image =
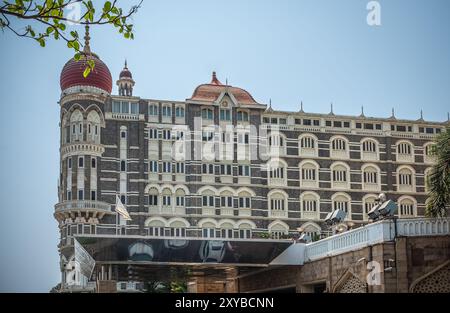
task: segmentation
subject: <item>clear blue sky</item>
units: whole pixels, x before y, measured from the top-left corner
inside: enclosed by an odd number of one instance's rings
[[[306,111],[328,113],[333,101],[335,113],[358,115],[363,104],[366,115],[390,117],[391,108],[395,107],[397,117],[417,119],[422,108],[425,119],[444,121],[450,108],[450,18],[450,0],[381,0],[381,27],[369,27],[366,22],[368,0],[327,1],[303,0],[167,1],[146,1],[134,19],[135,41],[124,40],[107,27],[93,28],[91,47],[107,63],[115,81],[126,57],[136,83],[135,94],[147,98],[182,100],[190,97],[196,85],[210,81],[211,71],[216,70],[221,80],[246,89],[260,102],[267,103],[271,97],[274,108],[286,110],[298,110],[300,101],[304,102]],[[1,201],[0,236],[0,291],[19,291],[46,292],[59,281],[57,246],[58,236],[57,225],[53,218],[53,206],[57,201],[57,182],[59,167],[59,74],[65,62],[72,56],[63,42],[50,43],[44,50],[30,40],[16,38],[6,31],[0,34],[0,66],[2,73],[0,92],[1,139],[0,144]]]

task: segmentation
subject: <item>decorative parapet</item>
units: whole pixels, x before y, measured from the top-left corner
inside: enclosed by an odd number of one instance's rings
[[[394,220],[384,220],[370,224],[308,244],[306,244],[305,255],[305,262],[311,261],[352,251],[376,244],[393,240],[395,237],[395,230],[397,227],[397,236],[431,236],[450,235],[450,218],[440,219],[420,218],[396,219],[397,226],[395,228]]]
[[[79,142],[81,143],[71,143],[63,145],[60,149],[61,157],[63,159],[70,156],[77,155],[89,155],[94,156],[101,157],[105,150],[104,146],[103,145],[92,143],[86,143]]]

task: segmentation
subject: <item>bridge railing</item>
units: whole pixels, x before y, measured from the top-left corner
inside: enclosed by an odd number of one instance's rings
[[[330,256],[336,255],[355,250],[368,246],[387,241],[393,240],[395,235],[395,227],[394,220],[384,220],[370,224],[308,244],[306,245],[305,254],[305,261],[311,261]],[[406,219],[397,219],[397,236],[425,236],[450,235],[450,218],[435,219],[431,218],[410,218]]]

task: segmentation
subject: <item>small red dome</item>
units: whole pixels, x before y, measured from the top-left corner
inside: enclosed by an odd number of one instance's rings
[[[121,72],[119,76],[119,78],[132,78],[132,73],[126,68],[124,68]]]
[[[109,93],[112,91],[112,77],[110,71],[103,61],[102,61],[94,54],[83,54],[78,62],[73,57],[68,61],[63,68],[60,77],[60,86],[62,91],[70,87],[77,86],[90,86],[99,88]],[[87,66],[86,61],[89,60],[94,60],[95,64],[93,71],[84,79],[83,72]]]

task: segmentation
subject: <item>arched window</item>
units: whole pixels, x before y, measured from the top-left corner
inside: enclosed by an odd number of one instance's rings
[[[172,213],[172,190],[168,188],[164,188],[161,193],[161,198],[162,212],[165,213]]]
[[[216,232],[217,224],[215,220],[211,219],[207,218],[209,219],[203,219],[198,222],[199,229],[200,227],[202,231],[202,237],[207,238],[215,238],[216,236]]]
[[[87,118],[87,140],[96,143],[100,143],[100,134],[101,122],[99,114],[94,110],[92,110],[88,113]]]
[[[398,200],[398,213],[399,217],[413,217],[417,216],[417,204],[415,199],[411,197],[405,196],[404,197],[400,197]]]
[[[361,169],[362,173],[363,190],[368,191],[377,191],[381,190],[380,174],[380,170],[379,169],[376,165],[370,164],[364,164]]]
[[[72,113],[70,117],[70,134],[71,142],[80,141],[84,140],[83,139],[83,115],[80,110],[76,109]]]
[[[301,217],[304,219],[315,219],[313,220],[319,219],[320,213],[320,199],[319,195],[313,192],[305,192],[300,195],[301,212]]]
[[[299,164],[300,176],[300,186],[306,188],[318,188],[319,176],[319,166],[315,161],[311,160],[304,160]]]
[[[351,214],[351,200],[350,196],[344,193],[337,193],[332,196],[332,206],[333,210],[341,210],[347,213],[346,218],[346,220],[350,220],[352,219]]]
[[[176,200],[175,201],[175,206],[178,207],[185,207],[185,192],[182,188],[178,188],[175,193]]]
[[[268,140],[269,155],[274,156],[285,155],[286,153],[286,137],[282,134],[279,132],[271,132],[269,135]]]
[[[289,226],[285,223],[281,221],[275,221],[271,223],[270,223],[268,227],[269,232],[271,236],[271,238],[276,239],[281,239],[286,235],[288,235],[289,231]]]
[[[148,228],[148,232],[149,236],[151,236],[160,237],[165,235],[165,229],[166,223],[165,219],[157,217],[153,218],[149,218],[146,222],[145,224]]]
[[[202,214],[205,215],[215,215],[215,206],[216,206],[215,202],[215,198],[216,194],[218,194],[216,190],[214,188],[210,187],[206,187],[199,190],[199,194],[201,195],[202,199]]]
[[[288,196],[285,191],[279,190],[273,190],[268,193],[269,209],[269,216],[274,217],[286,217],[288,216],[287,211],[288,213]]]
[[[348,140],[345,138],[341,136],[335,136],[330,139],[330,156],[333,158],[349,159],[349,147]]]
[[[332,179],[332,188],[334,188],[349,189],[350,183],[350,169],[347,164],[340,162],[335,162],[330,166]]]
[[[398,191],[405,192],[415,192],[415,173],[414,169],[408,166],[401,166],[400,168],[399,166],[397,173]]]
[[[186,228],[189,227],[189,223],[184,219],[178,218],[173,218],[168,221],[168,224],[170,228],[170,236],[175,237],[186,237]]]
[[[378,143],[375,139],[369,138],[361,140],[361,158],[362,160],[371,161],[375,161],[379,159],[378,154]]]
[[[220,190],[220,199],[221,215],[233,215],[234,213],[233,209],[234,205],[233,201],[234,197],[234,192],[230,189],[232,188],[227,188],[222,190]]]
[[[299,137],[299,155],[305,157],[317,157],[318,155],[318,141],[316,137],[314,135],[310,134],[304,134],[300,136]]]
[[[268,185],[271,186],[285,186],[287,183],[287,164],[284,160],[278,159],[273,159],[267,163],[267,169]]]
[[[300,226],[303,234],[307,234],[313,241],[321,235],[321,230],[320,226],[315,223],[311,222],[307,222]]]
[[[150,188],[148,192],[148,202],[150,210],[150,213],[155,213],[159,211],[159,193],[157,189],[155,188]]]
[[[224,220],[220,222],[219,223],[220,233],[220,237],[223,238],[233,238],[234,236],[234,234],[233,229],[235,228],[233,222],[229,220]]]
[[[414,162],[414,152],[412,143],[408,141],[399,141],[397,144],[397,161],[402,162]]]
[[[374,195],[367,195],[362,198],[363,211],[363,218],[364,220],[368,220],[368,212],[376,205],[376,201],[378,198],[378,196]]]
[[[237,223],[239,238],[243,238],[247,239],[252,237],[252,229],[256,228],[256,225],[251,221],[245,220],[241,220]]]
[[[150,104],[149,107],[149,116],[157,116],[158,114],[158,105],[156,104]]]

